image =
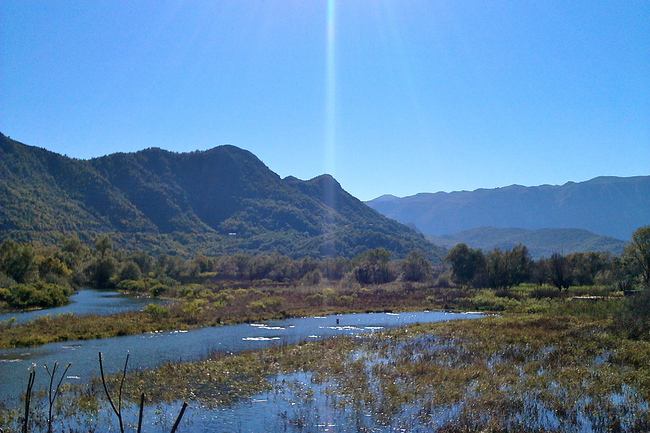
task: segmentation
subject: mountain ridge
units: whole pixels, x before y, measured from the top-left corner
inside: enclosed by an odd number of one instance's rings
[[[393,199],[379,198],[365,202],[371,207],[389,217],[406,224],[410,223],[426,234],[438,236],[454,233],[476,227],[490,226],[500,228],[513,227],[532,230],[546,228],[578,228],[621,239],[628,239],[633,231],[640,226],[650,224],[650,176],[619,177],[615,176],[600,176],[584,182],[568,182],[562,185],[544,185],[528,187],[519,185],[511,185],[499,188],[449,192],[421,193],[411,196]]]
[[[40,240],[48,242],[60,235],[75,234],[87,240],[100,233],[110,233],[120,246],[151,248],[159,252],[190,252],[201,243],[203,252],[214,254],[238,252],[278,252],[290,255],[354,255],[368,248],[383,247],[400,257],[418,248],[432,259],[440,260],[445,252],[431,244],[419,233],[393,220],[386,218],[346,192],[334,178],[325,174],[306,181],[291,177],[281,178],[250,152],[231,145],[218,146],[209,150],[184,153],[176,153],[157,148],[150,148],[131,153],[116,153],[86,160],[74,159],[40,148],[23,144],[0,135],[0,237],[11,236],[20,240]]]

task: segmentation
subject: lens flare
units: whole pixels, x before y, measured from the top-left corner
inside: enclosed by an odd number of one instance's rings
[[[326,71],[325,122],[325,172],[332,175],[336,176],[336,57],[336,0],[327,0]],[[324,255],[335,255],[334,236],[332,229],[332,217],[330,209],[325,209],[322,231],[323,235],[321,250]],[[325,178],[323,178],[323,201],[326,206],[332,209],[336,209],[334,183]]]
[[[326,85],[325,118],[325,168],[327,173],[335,175],[336,128],[336,57],[335,59],[336,49],[335,31],[336,23],[336,4],[335,0],[328,0],[327,5],[327,36],[326,69]]]

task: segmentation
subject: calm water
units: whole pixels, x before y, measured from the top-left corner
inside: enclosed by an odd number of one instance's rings
[[[480,317],[480,314],[435,312],[424,311],[395,314],[388,313],[352,314],[318,317],[298,318],[252,324],[244,324],[202,328],[184,331],[161,332],[96,340],[74,341],[50,344],[32,348],[5,349],[0,351],[0,400],[10,405],[17,400],[27,383],[28,369],[34,362],[37,366],[36,388],[44,388],[46,375],[42,367],[46,363],[51,366],[56,360],[63,365],[73,363],[67,374],[70,382],[82,382],[99,375],[98,366],[98,351],[103,353],[106,371],[115,372],[122,367],[126,354],[130,353],[130,369],[153,367],[167,361],[183,361],[200,359],[213,349],[230,352],[259,348],[272,343],[294,343],[303,339],[318,338],[340,334],[350,334],[391,328],[413,323],[419,323],[474,317]]]
[[[105,315],[131,310],[139,310],[145,307],[149,303],[162,301],[155,299],[125,295],[115,291],[84,289],[77,292],[70,297],[70,303],[64,306],[48,309],[36,310],[24,312],[13,312],[0,314],[0,321],[8,320],[14,317],[17,323],[23,323],[39,316],[49,314],[54,315],[64,313],[84,314],[91,313]]]

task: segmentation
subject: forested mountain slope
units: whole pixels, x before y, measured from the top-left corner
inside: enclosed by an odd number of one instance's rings
[[[200,251],[214,254],[224,252],[278,252],[291,255],[354,255],[368,248],[384,247],[400,257],[418,248],[433,259],[441,259],[443,252],[413,230],[383,216],[346,192],[331,176],[325,175],[306,181],[290,177],[282,179],[251,153],[233,146],[221,146],[205,151],[178,153],[152,148],[133,153],[119,153],[89,160],[78,160],[14,141],[0,134],[0,237],[51,242],[63,234],[74,234],[87,241],[100,233],[109,233],[118,245],[130,248],[144,248],[160,252],[190,253]]]

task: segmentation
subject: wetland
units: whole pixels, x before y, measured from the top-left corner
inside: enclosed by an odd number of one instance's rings
[[[143,432],[248,431],[505,432],[647,432],[650,428],[650,297],[646,278],[632,258],[585,254],[530,261],[524,246],[485,255],[479,250],[456,250],[448,263],[431,266],[421,255],[392,261],[384,250],[369,251],[354,259],[291,259],[280,256],[173,259],[156,260],[160,270],[148,269],[143,256],[112,253],[125,267],[103,281],[109,287],[95,292],[80,290],[65,307],[76,311],[39,310],[31,320],[8,319],[0,322],[0,428],[4,431],[63,431],[68,432],[135,431],[141,419]],[[2,293],[8,305],[38,304],[42,298],[38,283],[19,283]],[[84,312],[83,300],[102,299],[106,306]],[[69,276],[67,290],[74,285],[73,274],[60,271]],[[467,258],[476,261],[474,268],[465,266]],[[128,299],[114,291],[138,295]],[[99,249],[91,260],[102,260]],[[119,404],[114,410],[109,395]]]

